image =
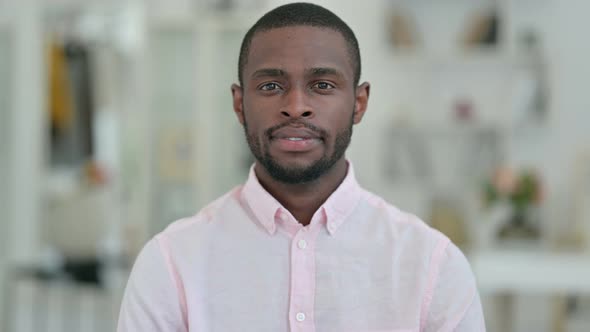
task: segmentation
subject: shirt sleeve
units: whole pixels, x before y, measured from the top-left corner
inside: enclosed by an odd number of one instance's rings
[[[162,252],[158,239],[154,238],[143,248],[134,264],[126,287],[121,306],[117,332],[141,332],[145,331],[162,332],[184,332],[188,331],[183,315],[179,294],[179,288],[170,270],[170,263]]]
[[[441,262],[438,274],[435,278],[435,286],[432,292],[432,300],[427,315],[427,320],[423,332],[476,332],[485,331],[485,326],[483,313],[479,296],[474,276],[467,260],[460,250],[450,242],[441,258]]]

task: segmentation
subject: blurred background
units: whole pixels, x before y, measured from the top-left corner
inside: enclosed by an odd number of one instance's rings
[[[267,0],[177,0],[171,1],[39,0],[20,1],[0,0],[0,331],[113,331],[129,268],[145,241],[176,219],[196,213],[205,204],[245,180],[252,159],[231,107],[230,84],[236,81],[239,44],[246,30],[266,11],[287,1]],[[353,1],[316,0],[342,17],[354,29],[362,50],[363,79],[372,83],[369,113],[356,129],[348,157],[353,160],[360,183],[402,209],[413,212],[447,235],[465,251],[478,280],[489,331],[590,331],[590,103],[587,88],[590,71],[590,44],[584,34],[589,27],[590,2],[583,0],[375,0]]]

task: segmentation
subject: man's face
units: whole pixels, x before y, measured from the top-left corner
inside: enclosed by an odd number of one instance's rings
[[[365,110],[368,97],[368,83],[355,88],[353,69],[346,42],[340,33],[331,29],[301,26],[274,29],[256,33],[252,40],[246,64],[243,70],[243,86],[232,86],[234,109],[245,129],[247,141],[255,157],[274,179],[286,183],[302,183],[312,181],[318,178],[344,157],[344,153],[350,142],[353,124],[360,122]]]

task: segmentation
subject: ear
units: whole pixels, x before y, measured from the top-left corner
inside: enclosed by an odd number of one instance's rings
[[[369,96],[370,92],[370,85],[368,82],[364,82],[356,88],[355,97],[355,111],[353,119],[353,123],[356,124],[360,123],[367,109]]]
[[[237,117],[239,122],[243,125],[244,123],[243,102],[243,88],[236,84],[232,84],[231,89],[233,101],[233,109]]]

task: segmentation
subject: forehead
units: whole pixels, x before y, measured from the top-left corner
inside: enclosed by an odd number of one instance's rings
[[[272,29],[255,33],[249,48],[248,57],[244,70],[244,76],[247,80],[250,74],[261,68],[276,68],[291,72],[317,67],[331,67],[341,71],[348,79],[353,80],[353,68],[347,43],[341,33],[329,28],[305,26],[292,26]]]

